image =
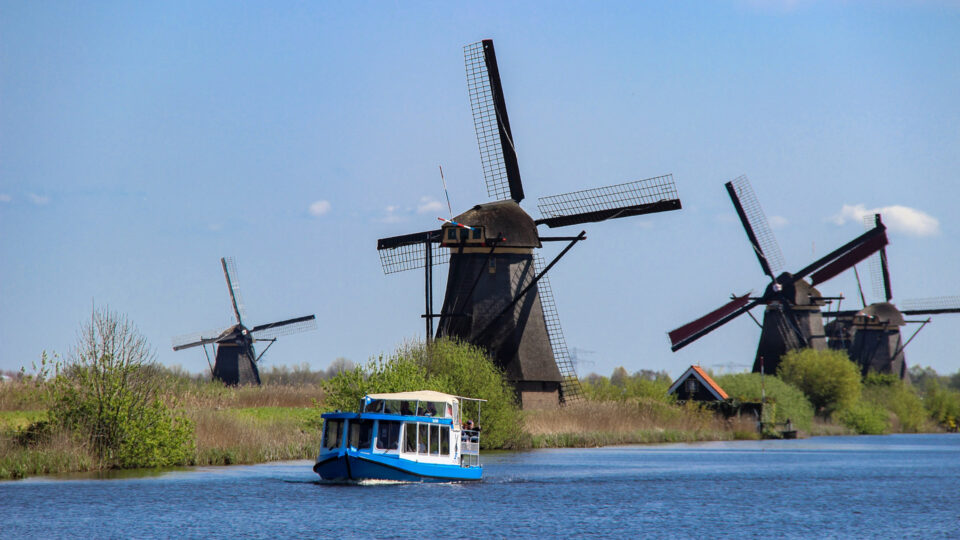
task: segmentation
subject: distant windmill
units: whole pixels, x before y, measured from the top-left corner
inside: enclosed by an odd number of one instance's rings
[[[249,330],[242,322],[243,307],[239,287],[236,281],[237,272],[233,258],[221,258],[221,264],[227,283],[234,315],[237,323],[224,329],[179,337],[173,340],[173,350],[177,351],[202,345],[206,354],[206,345],[216,345],[215,363],[211,367],[212,377],[229,385],[248,384],[261,384],[257,364],[270,346],[281,336],[316,329],[315,314],[256,326]],[[255,351],[254,342],[270,342],[258,356]]]
[[[863,374],[873,371],[879,373],[894,374],[905,380],[910,380],[904,353],[906,347],[913,339],[931,320],[930,315],[949,313],[960,313],[960,297],[942,297],[917,300],[907,300],[903,304],[906,309],[901,310],[891,302],[893,298],[886,249],[882,248],[878,254],[869,261],[876,296],[882,295],[885,300],[867,305],[861,287],[860,294],[863,308],[859,310],[833,311],[824,312],[824,317],[835,319],[825,327],[830,348],[847,351],[850,358],[860,366]],[[905,342],[901,328],[910,322],[921,324]],[[880,213],[865,218],[865,226],[878,226],[882,224]],[[928,316],[922,320],[907,320],[904,316]]]
[[[525,408],[577,399],[581,391],[563,337],[546,274],[584,236],[540,237],[537,228],[540,224],[552,228],[680,209],[681,205],[671,175],[539,199],[540,219],[534,220],[518,205],[524,198],[514,141],[506,108],[493,43],[487,40],[464,47],[469,95],[488,194],[495,202],[479,204],[446,222],[440,229],[377,240],[385,274],[424,267],[427,339],[433,336],[433,318],[439,319],[437,334],[461,339],[487,349],[514,386]],[[450,264],[445,295],[440,315],[432,312],[432,265],[446,262]],[[539,263],[534,251],[547,241],[570,242],[549,264]]]
[[[753,372],[775,373],[782,355],[791,350],[801,348],[825,349],[827,345],[820,308],[826,300],[815,287],[841,273],[882,248],[888,241],[882,223],[843,246],[794,273],[784,272],[774,275],[783,265],[781,252],[746,176],[741,176],[725,185],[763,272],[772,280],[761,297],[752,298],[749,293],[734,297],[729,303],[703,317],[669,332],[672,350],[676,351],[759,305],[765,305],[761,334],[753,367]]]

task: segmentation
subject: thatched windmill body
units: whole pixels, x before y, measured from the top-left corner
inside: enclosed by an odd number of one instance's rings
[[[902,310],[894,304],[886,249],[882,248],[869,262],[874,285],[874,293],[882,296],[885,300],[867,305],[862,289],[860,293],[863,308],[858,310],[834,311],[824,312],[824,316],[833,319],[825,328],[830,348],[846,351],[851,359],[859,365],[864,375],[871,371],[883,374],[894,374],[905,380],[909,380],[909,372],[905,357],[905,348],[932,319],[932,315],[950,313],[960,313],[960,297],[941,297],[904,301]],[[881,214],[866,217],[865,223],[868,227],[882,225]],[[902,328],[912,323],[921,325],[904,341]],[[907,319],[914,316],[926,317],[918,320]]]
[[[173,339],[173,350],[177,351],[198,346],[203,346],[209,364],[210,361],[206,346],[210,345],[215,347],[215,361],[210,366],[213,378],[229,385],[260,384],[260,378],[257,364],[272,344],[281,336],[316,329],[315,314],[259,325],[247,329],[241,318],[244,312],[237,276],[236,266],[232,258],[221,258],[221,264],[227,284],[234,316],[237,322],[227,328],[183,336]],[[254,347],[254,342],[267,342],[267,345],[258,356]]]
[[[468,89],[487,190],[494,202],[479,204],[445,222],[440,229],[377,240],[385,274],[424,267],[427,339],[433,337],[433,319],[438,319],[436,335],[454,337],[486,348],[513,384],[524,407],[550,406],[579,397],[579,384],[567,351],[546,274],[578,241],[585,239],[585,232],[565,237],[540,236],[538,225],[554,228],[678,209],[682,207],[671,175],[539,199],[538,207],[543,217],[535,220],[519,205],[524,196],[515,146],[503,94],[492,40],[486,40],[465,47]],[[432,266],[449,261],[446,290],[440,314],[433,313]],[[569,243],[550,263],[543,266],[535,250],[552,241]]]
[[[752,371],[775,373],[782,355],[791,350],[801,348],[825,349],[827,345],[821,311],[828,298],[823,297],[816,287],[878,251],[888,242],[882,223],[832,252],[793,273],[785,272],[778,273],[783,264],[781,253],[764,214],[746,177],[741,177],[724,184],[763,272],[772,280],[760,297],[751,297],[749,293],[739,296],[734,295],[731,301],[718,309],[669,333],[672,351],[676,351],[709,333],[759,305],[765,306],[760,338]]]

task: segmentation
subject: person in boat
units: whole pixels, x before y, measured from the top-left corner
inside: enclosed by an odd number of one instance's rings
[[[480,427],[475,425],[472,420],[467,420],[463,427],[463,433],[462,440],[472,442],[477,442],[480,429]]]

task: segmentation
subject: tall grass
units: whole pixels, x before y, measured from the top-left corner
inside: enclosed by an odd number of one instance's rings
[[[716,416],[713,412],[691,404],[680,407],[652,398],[642,398],[633,401],[589,401],[571,404],[560,409],[537,411],[525,411],[524,416],[524,429],[531,437],[531,445],[538,448],[551,447],[592,447],[616,444],[705,441],[709,440],[758,439],[754,423],[735,419],[725,420]]]
[[[308,459],[314,457],[319,449],[321,434],[314,409],[275,408],[271,409],[249,409],[217,410],[197,409],[187,413],[195,424],[196,448],[195,465],[223,465],[295,459]]]

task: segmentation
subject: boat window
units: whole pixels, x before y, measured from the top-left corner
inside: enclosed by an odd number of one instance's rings
[[[449,438],[450,428],[447,426],[440,426],[439,438],[440,446],[440,454],[445,456],[450,454],[450,450],[449,446],[450,436]]]
[[[381,449],[394,450],[398,449],[400,437],[400,429],[401,423],[394,421],[385,421],[381,420],[378,427],[376,448]]]
[[[404,441],[404,451],[414,453],[417,451],[417,447],[416,443],[417,437],[417,424],[413,423],[404,424],[404,430],[405,434]]]
[[[369,420],[363,420],[350,423],[349,429],[349,445],[358,449],[369,449],[372,441],[372,435],[373,421]]]
[[[432,455],[439,455],[439,446],[440,440],[439,431],[440,425],[431,425],[430,430],[429,453]]]
[[[375,399],[367,403],[365,407],[363,412],[370,412],[375,413],[380,412],[384,402],[383,400]]]
[[[443,411],[443,402],[424,402],[420,401],[422,402],[418,402],[418,407],[417,416],[437,416],[438,411]]]
[[[417,401],[402,401],[401,404],[401,415],[414,415],[416,411],[416,407]]]
[[[324,426],[325,430],[324,435],[323,447],[329,450],[338,448],[340,445],[340,441],[342,430],[342,420],[336,420],[328,419],[324,421]]]
[[[401,414],[401,402],[398,400],[385,400],[383,412],[386,414]]]
[[[427,446],[429,439],[429,424],[418,424],[418,430],[419,432],[417,449],[418,453],[423,454],[427,454]]]

